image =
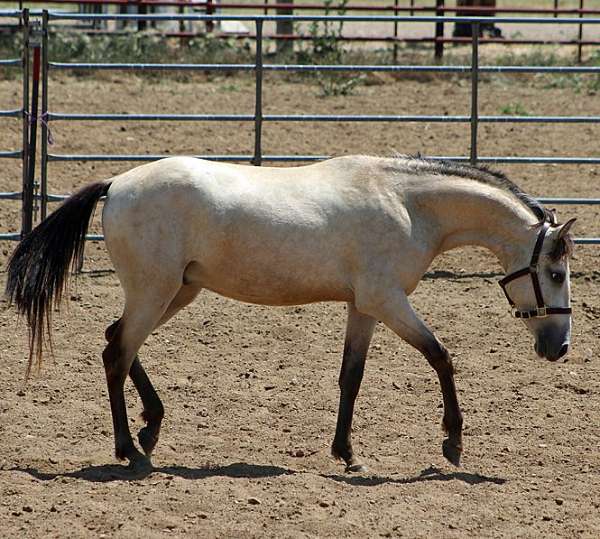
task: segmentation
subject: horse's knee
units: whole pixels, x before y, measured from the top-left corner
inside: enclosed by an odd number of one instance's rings
[[[424,348],[423,353],[432,367],[439,373],[447,373],[454,374],[455,372],[452,360],[448,351],[440,342],[436,339],[428,342]]]

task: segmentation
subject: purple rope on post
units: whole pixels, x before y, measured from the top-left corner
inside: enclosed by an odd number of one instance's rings
[[[43,126],[47,129],[47,141],[49,145],[53,145],[54,143],[54,138],[48,123],[49,117],[48,113],[43,113],[40,118],[40,121]]]
[[[50,128],[48,122],[49,116],[48,118],[48,113],[43,113],[39,119],[41,124],[46,127],[47,131],[47,141],[49,145],[53,145],[55,140],[53,136]],[[24,114],[28,119],[29,127],[36,123],[38,119],[36,114],[32,114],[25,111],[24,110]]]

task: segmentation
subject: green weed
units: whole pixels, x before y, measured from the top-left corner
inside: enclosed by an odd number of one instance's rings
[[[514,103],[510,103],[501,107],[499,112],[503,115],[508,115],[525,116],[529,115],[529,114],[522,104],[518,102]]]

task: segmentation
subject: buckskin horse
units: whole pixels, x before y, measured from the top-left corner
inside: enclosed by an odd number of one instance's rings
[[[444,456],[458,466],[462,450],[462,417],[455,389],[453,364],[448,352],[411,307],[408,299],[436,255],[462,245],[479,245],[491,250],[508,275],[500,281],[515,316],[523,321],[535,338],[536,354],[554,362],[568,351],[571,328],[569,258],[573,244],[569,231],[574,219],[559,226],[554,215],[501,174],[485,168],[407,156],[387,158],[350,155],[296,168],[271,168],[226,164],[187,157],[169,158],[141,166],[107,180],[91,183],[77,191],[20,242],[8,265],[7,296],[27,320],[31,332],[28,374],[34,360],[41,365],[43,347],[50,338],[51,313],[63,299],[71,268],[76,268],[82,259],[86,233],[97,201],[106,196],[102,217],[106,245],[126,297],[122,317],[107,328],[103,357],[114,427],[116,457],[128,460],[131,470],[151,470],[150,456],[158,440],[164,408],[137,355],[148,335],[194,299],[203,288],[248,303],[279,306],[331,301],[347,302],[347,327],[339,384],[341,392],[332,454],[345,461],[348,472],[364,469],[351,444],[351,428],[353,412],[374,327],[379,320],[424,355],[439,378],[443,398]],[[137,435],[143,455],[132,441],[126,414],[124,384],[128,374],[140,395],[146,424]]]

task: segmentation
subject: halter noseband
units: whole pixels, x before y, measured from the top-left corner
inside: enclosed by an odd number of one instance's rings
[[[543,296],[539,281],[537,268],[540,254],[545,236],[551,225],[547,220],[539,231],[529,267],[521,269],[506,276],[498,282],[512,308],[512,313],[515,318],[529,319],[534,318],[543,318],[552,314],[571,314],[572,310],[570,307],[547,307],[544,302]],[[510,297],[506,289],[506,284],[516,279],[530,274],[536,298],[537,308],[530,310],[518,310],[514,302]]]

